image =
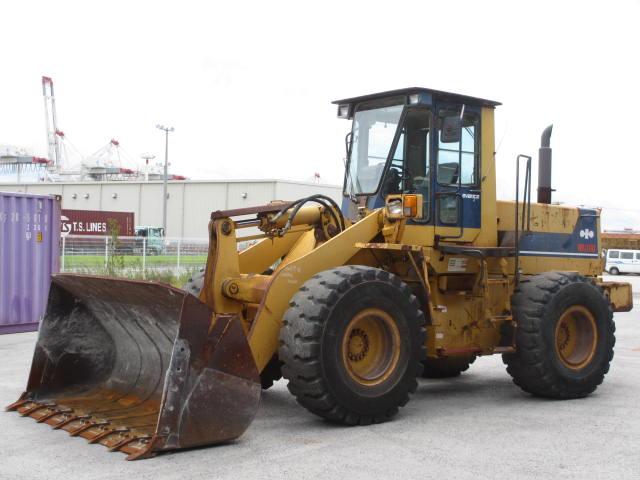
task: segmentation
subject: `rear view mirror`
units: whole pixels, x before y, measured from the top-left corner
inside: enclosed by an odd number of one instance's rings
[[[459,142],[461,138],[461,134],[462,122],[460,116],[455,115],[453,116],[448,116],[443,118],[442,126],[440,135],[440,139],[441,143],[455,143]]]

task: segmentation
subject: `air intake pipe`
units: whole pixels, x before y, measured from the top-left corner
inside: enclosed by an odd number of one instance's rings
[[[553,190],[551,186],[552,154],[552,150],[550,146],[550,141],[553,125],[549,125],[543,132],[541,138],[541,146],[539,150],[538,182],[537,199],[537,203],[550,204],[551,202],[551,195]]]

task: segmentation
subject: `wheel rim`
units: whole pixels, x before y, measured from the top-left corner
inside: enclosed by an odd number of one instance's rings
[[[355,315],[349,323],[343,336],[342,347],[343,362],[350,377],[359,384],[367,386],[377,385],[385,381],[397,367],[400,354],[400,333],[394,320],[389,314],[379,308],[367,308]]]
[[[592,313],[586,307],[575,305],[566,310],[557,322],[555,332],[555,347],[557,355],[563,364],[568,368],[574,370],[578,370],[589,364],[595,354],[598,336],[595,319]]]

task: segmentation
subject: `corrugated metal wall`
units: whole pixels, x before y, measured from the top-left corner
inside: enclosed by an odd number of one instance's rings
[[[9,333],[36,330],[45,310],[48,294],[51,274],[59,271],[60,208],[60,197],[0,192],[0,333]]]
[[[169,182],[168,189],[169,196],[167,214],[168,218],[167,237],[206,238],[210,213],[215,210],[241,208],[263,204],[273,200],[293,200],[316,193],[328,195],[341,204],[341,186],[325,185],[312,183],[281,180],[239,180],[235,181],[193,181]],[[61,195],[63,199],[63,209],[104,210],[135,213],[135,221],[137,225],[162,226],[162,182],[73,182],[73,183],[0,184],[0,191],[16,191],[32,193]]]

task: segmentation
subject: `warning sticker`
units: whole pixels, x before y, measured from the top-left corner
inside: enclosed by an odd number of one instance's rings
[[[467,258],[450,258],[448,262],[448,271],[451,272],[464,272],[466,271],[467,263]]]

